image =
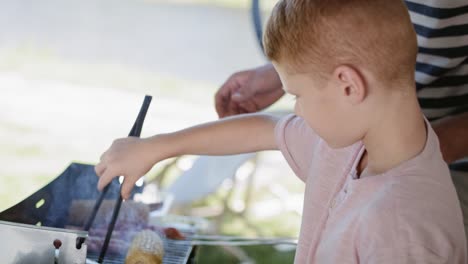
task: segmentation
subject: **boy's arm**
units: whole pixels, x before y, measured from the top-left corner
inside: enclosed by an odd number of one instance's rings
[[[274,131],[278,118],[270,115],[260,114],[248,114],[244,115],[231,117],[212,122],[199,125],[173,133],[163,135],[155,136],[154,141],[158,141],[157,137],[162,137],[167,145],[172,145],[172,147],[166,146],[174,152],[168,153],[170,157],[187,154],[202,155],[226,155],[235,154],[265,150],[274,150],[278,149],[274,137]]]
[[[116,177],[121,175],[125,177],[122,189],[122,197],[128,198],[135,182],[149,171],[153,165],[162,160],[172,157],[186,154],[205,155],[226,155],[277,149],[274,132],[278,117],[262,114],[249,114],[224,119],[196,126],[172,133],[162,134],[143,139],[135,138],[125,138],[116,140],[112,145],[101,157],[101,161],[95,168],[97,174],[100,178],[97,188],[102,189]]]

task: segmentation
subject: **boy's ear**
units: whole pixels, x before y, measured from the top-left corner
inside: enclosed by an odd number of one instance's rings
[[[349,99],[352,104],[358,104],[362,102],[366,97],[368,93],[368,89],[366,83],[362,74],[355,68],[349,65],[339,65],[334,71],[333,75],[335,79],[339,85],[340,92],[345,98]]]

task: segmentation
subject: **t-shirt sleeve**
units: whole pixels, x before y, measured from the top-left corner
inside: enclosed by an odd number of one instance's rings
[[[313,154],[318,144],[321,139],[307,124],[304,119],[295,115],[288,115],[281,119],[276,126],[275,131],[275,136],[278,147],[294,172],[302,181],[306,181],[307,176],[313,156]]]

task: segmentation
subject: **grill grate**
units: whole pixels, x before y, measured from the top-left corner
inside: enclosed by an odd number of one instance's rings
[[[163,264],[185,264],[189,262],[190,255],[192,251],[193,247],[188,243],[178,243],[172,240],[164,240],[164,250],[165,252],[163,260]],[[104,260],[103,264],[123,264],[125,261],[125,256],[119,256],[107,255]],[[88,258],[97,261],[99,255],[94,253],[92,254],[88,254]],[[188,237],[194,234],[192,232],[188,232],[184,230],[183,235]]]

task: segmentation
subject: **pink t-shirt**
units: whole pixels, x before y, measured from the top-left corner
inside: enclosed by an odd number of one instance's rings
[[[356,166],[365,149],[361,142],[342,149],[332,149],[299,117],[291,115],[281,119],[275,130],[278,146],[295,173],[306,185],[301,229],[294,263],[340,264],[353,263],[390,263],[394,264],[439,263],[462,264],[466,263],[466,245],[463,221],[459,202],[446,164],[442,158],[437,137],[429,124],[426,147],[419,155],[391,170],[379,175],[356,179]]]

